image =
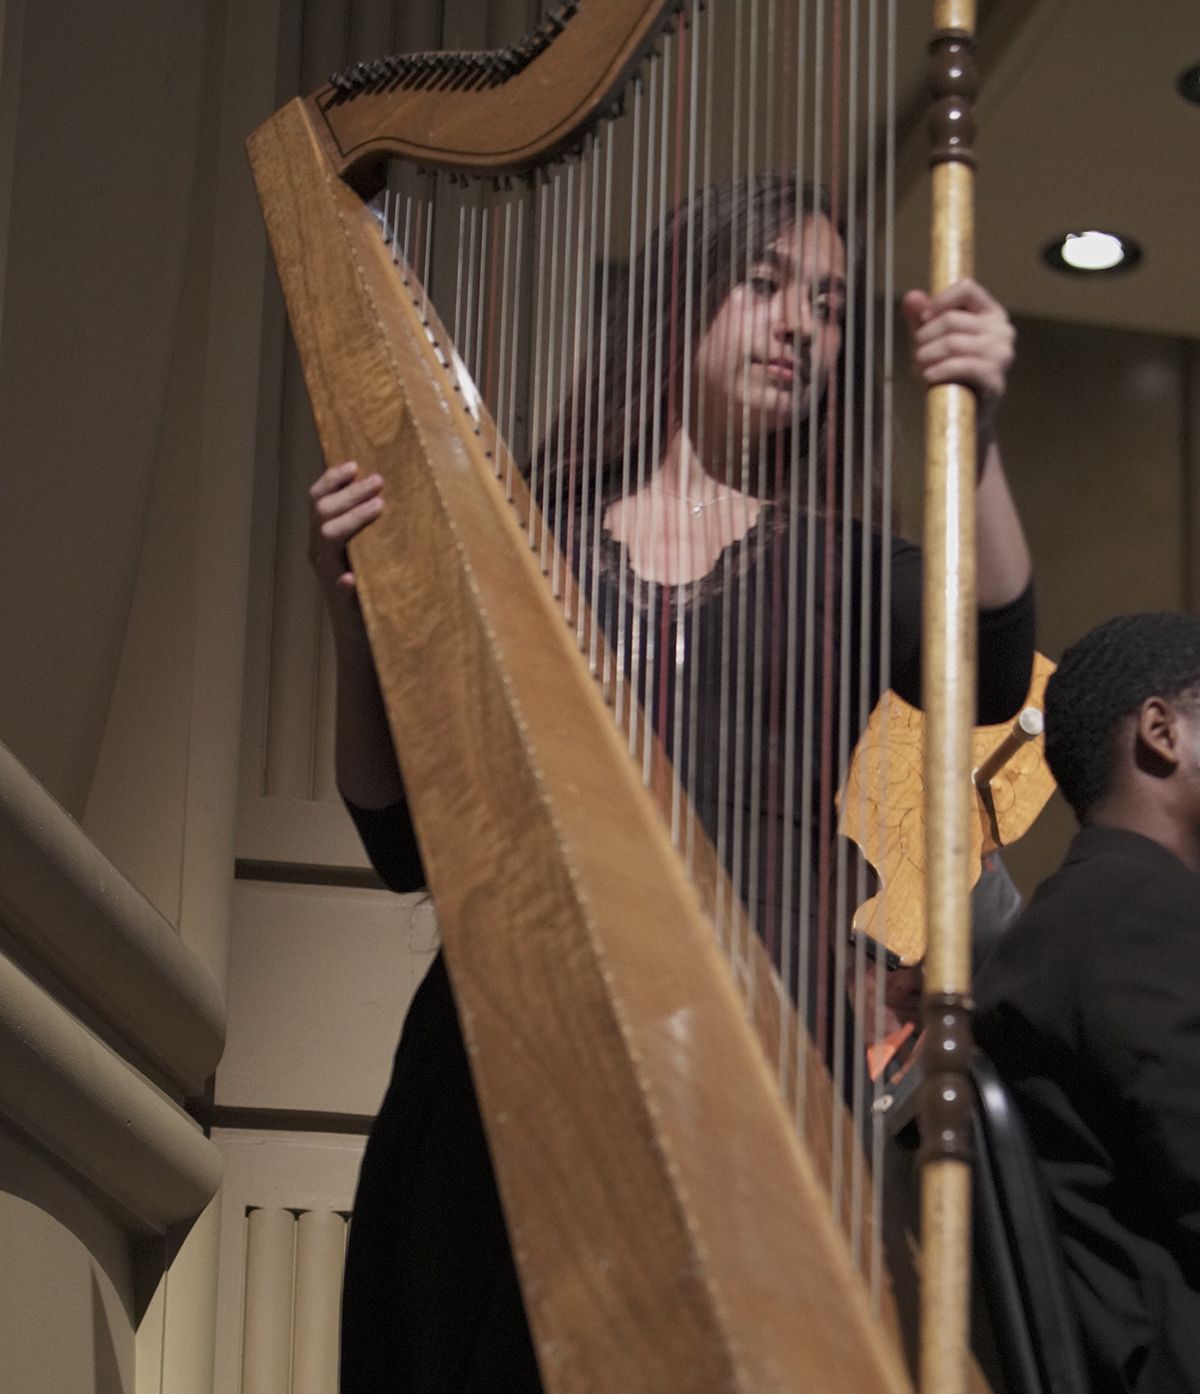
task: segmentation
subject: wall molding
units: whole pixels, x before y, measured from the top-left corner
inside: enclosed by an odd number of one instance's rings
[[[81,829],[4,746],[0,744],[0,844],[5,850],[5,873],[0,885],[0,921],[28,952],[74,992],[110,1028],[188,1094],[198,1094],[216,1066],[224,1041],[224,1003],[212,976],[174,929],[102,854]]]
[[[164,1234],[173,1224],[193,1219],[214,1195],[221,1181],[221,1155],[186,1113],[77,1020],[46,990],[0,955],[0,1056],[6,1063],[0,1074],[0,1114],[96,1191],[137,1230]]]

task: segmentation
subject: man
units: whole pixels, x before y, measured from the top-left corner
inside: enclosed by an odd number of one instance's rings
[[[977,1038],[1013,1089],[1040,1157],[1057,1218],[1095,1390],[1161,1394],[1200,1390],[1200,620],[1166,613],[1111,619],[1067,651],[1046,692],[1046,752],[1049,765],[1081,825],[1062,868],[1046,882],[981,971],[977,985]]]

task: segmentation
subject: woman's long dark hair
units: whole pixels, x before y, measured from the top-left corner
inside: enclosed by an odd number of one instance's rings
[[[826,193],[787,176],[763,175],[739,183],[705,188],[670,212],[627,274],[609,274],[603,366],[594,373],[604,384],[603,398],[585,415],[579,382],[537,450],[538,464],[591,461],[599,474],[599,498],[605,503],[638,486],[638,479],[627,479],[624,464],[627,454],[649,463],[641,478],[649,477],[683,420],[686,374],[692,372],[696,351],[728,295],[788,230],[816,212],[828,218],[845,244],[846,229],[833,214]],[[865,296],[858,294],[850,308],[856,353],[846,354],[846,330],[838,363],[818,401],[798,423],[799,440],[793,441],[790,427],[765,442],[771,459],[808,461],[810,433],[818,432],[815,452],[817,508],[825,504],[829,460],[837,473],[842,459],[844,403],[865,404]],[[878,491],[878,461],[873,459],[862,474],[872,495]],[[835,510],[841,511],[841,488],[833,490]],[[660,333],[662,349],[656,353],[655,340]],[[847,245],[848,259],[858,251]]]

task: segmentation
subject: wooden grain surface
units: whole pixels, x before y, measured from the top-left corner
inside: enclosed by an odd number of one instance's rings
[[[588,128],[611,103],[673,13],[673,6],[662,3],[616,3],[582,4],[550,46],[528,66],[500,86],[473,91],[455,90],[453,85],[410,90],[392,88],[343,101],[332,86],[314,95],[314,110],[319,114],[317,126],[337,172],[346,177],[389,156],[405,157],[429,168],[494,176],[521,173],[580,144]]]
[[[548,589],[484,449],[490,427],[478,435],[433,356],[417,304],[396,292],[394,271],[369,214],[329,169],[309,108],[294,102],[251,138],[252,161],[327,460],[353,458],[384,475],[392,506],[352,549],[365,615],[439,916],[544,1376],[552,1391],[893,1391],[909,1388],[897,1350],[873,1318],[811,1163],[799,1145],[693,886]]]

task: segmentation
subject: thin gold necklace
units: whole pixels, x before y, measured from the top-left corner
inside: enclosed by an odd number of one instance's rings
[[[704,510],[719,503],[733,499],[735,495],[730,493],[722,494],[708,500],[698,501],[662,488],[658,492],[664,496],[686,503],[690,514],[694,518],[700,516]]]

